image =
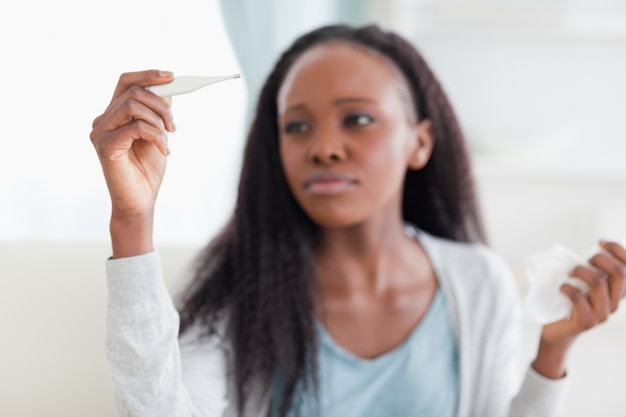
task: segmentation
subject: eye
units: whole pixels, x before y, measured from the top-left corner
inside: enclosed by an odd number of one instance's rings
[[[375,121],[371,116],[364,114],[352,114],[347,116],[344,120],[344,125],[350,127],[360,127],[369,125]]]
[[[303,121],[294,121],[287,123],[283,131],[287,134],[298,134],[305,133],[310,131],[310,125],[307,123]]]

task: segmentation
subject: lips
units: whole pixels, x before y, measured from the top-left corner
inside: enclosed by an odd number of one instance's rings
[[[315,174],[308,178],[305,184],[305,190],[314,194],[336,194],[345,191],[353,186],[357,182],[352,178],[345,174],[334,172],[324,172]]]

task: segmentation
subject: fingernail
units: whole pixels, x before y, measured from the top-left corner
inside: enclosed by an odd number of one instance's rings
[[[164,139],[163,141],[165,146],[166,152],[168,156],[170,155],[171,151],[169,147],[169,137],[167,132],[165,130],[164,135]]]
[[[173,131],[176,131],[177,127],[174,121],[172,119],[171,123]]]
[[[159,70],[158,72],[158,76],[163,78],[172,77],[174,74],[170,71],[165,71]]]

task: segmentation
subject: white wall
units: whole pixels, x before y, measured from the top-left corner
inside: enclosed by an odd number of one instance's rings
[[[472,150],[480,194],[492,243],[504,256],[516,262],[558,242],[584,253],[599,239],[626,239],[626,139],[626,128],[623,122],[626,102],[626,12],[619,2],[609,1],[590,3],[572,1],[532,2],[512,0],[500,4],[494,1],[396,0],[391,24],[414,42],[441,81],[455,109]]]
[[[216,75],[241,72],[222,24],[218,1],[185,0],[178,2],[135,0],[102,4],[66,0],[62,2],[18,5],[0,8],[0,48],[3,58],[0,74],[3,84],[0,112],[2,120],[3,150],[0,154],[0,241],[107,241],[109,201],[97,158],[89,139],[92,120],[105,110],[121,72],[155,68],[171,70],[178,74]],[[243,140],[243,121],[246,98],[243,80],[234,80],[215,85],[190,95],[175,97],[173,108],[179,131],[170,135],[171,155],[157,210],[156,241],[163,244],[203,243],[224,221],[234,202],[240,150]]]

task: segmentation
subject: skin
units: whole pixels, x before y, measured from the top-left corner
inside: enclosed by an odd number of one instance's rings
[[[312,48],[299,58],[286,77],[278,96],[281,160],[289,186],[302,208],[320,226],[315,260],[321,290],[316,301],[316,314],[333,338],[347,350],[362,358],[374,358],[398,346],[419,322],[430,304],[437,287],[437,282],[428,258],[418,243],[404,234],[401,213],[402,180],[406,169],[420,169],[428,162],[433,144],[429,120],[416,121],[406,82],[394,65],[375,52],[346,43],[332,43]],[[98,154],[112,202],[110,231],[114,258],[143,254],[152,251],[153,212],[168,157],[167,132],[175,131],[169,99],[162,99],[145,90],[145,86],[167,83],[173,79],[173,73],[151,70],[122,74],[107,110],[94,120],[91,140]],[[590,286],[589,296],[566,284],[561,289],[573,302],[573,312],[570,318],[544,326],[533,369],[550,379],[564,376],[566,355],[577,336],[603,322],[615,311],[626,292],[626,250],[615,242],[600,242],[600,252],[588,261],[595,269],[579,266],[570,273]],[[343,175],[342,180],[330,181],[319,174]]]

